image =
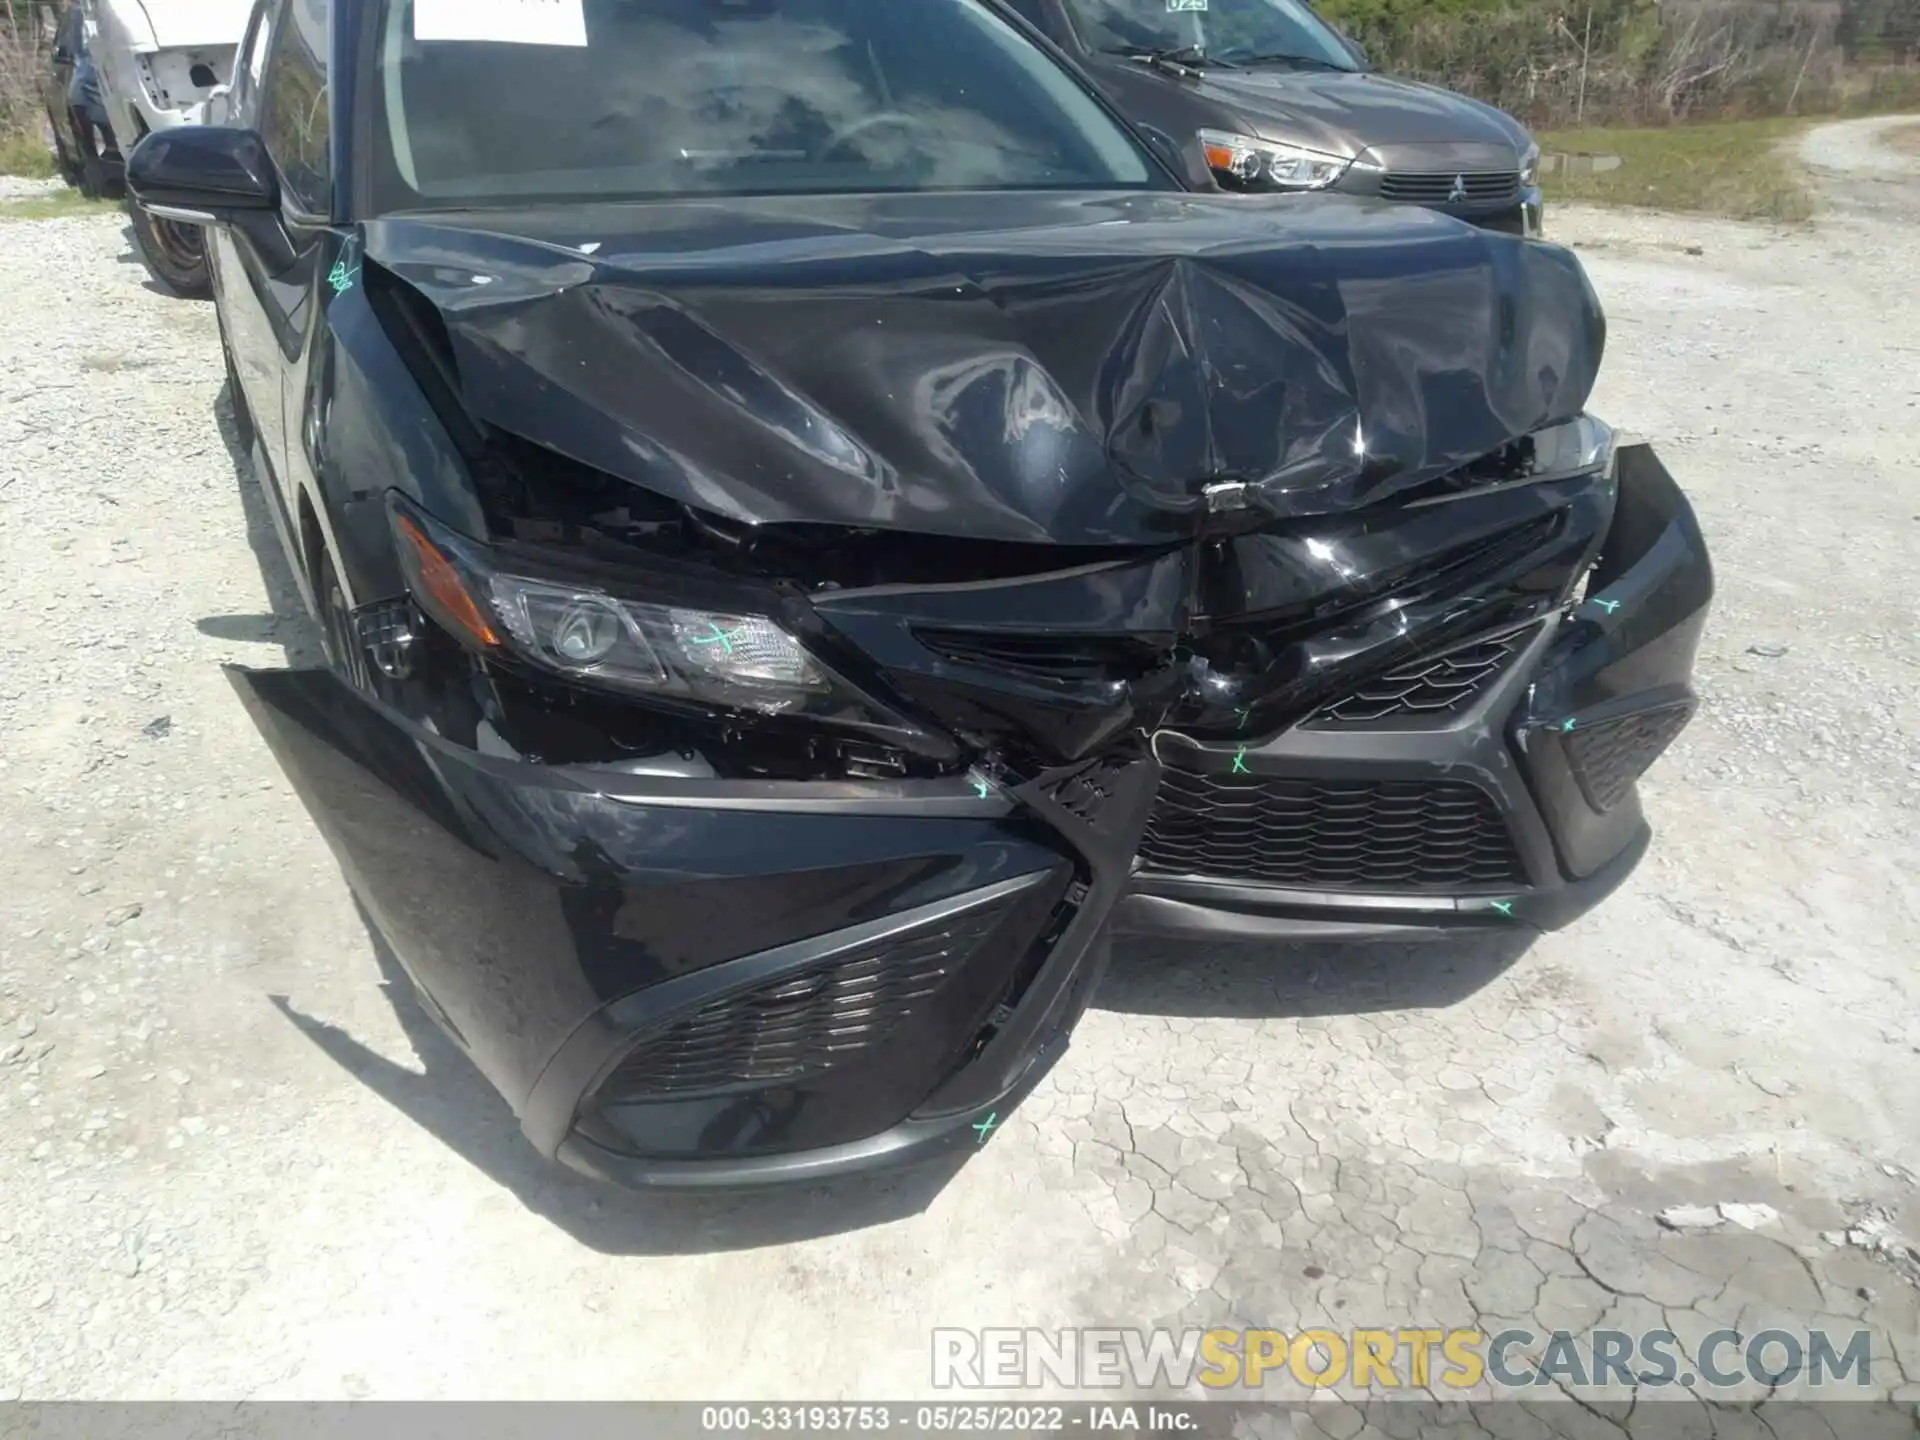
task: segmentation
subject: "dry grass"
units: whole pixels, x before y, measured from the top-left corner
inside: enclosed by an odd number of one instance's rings
[[[1807,127],[1807,120],[1774,119],[1639,129],[1604,129],[1551,133],[1541,136],[1542,147],[1549,152],[1621,155],[1621,168],[1601,174],[1551,174],[1542,180],[1549,199],[1574,200],[1727,216],[1738,219],[1798,222],[1812,217],[1815,195],[1800,168],[1781,152],[1782,144]]]
[[[46,141],[38,131],[0,134],[0,174],[33,178],[52,177],[56,172],[55,159]]]
[[[1889,146],[1899,152],[1920,156],[1920,121],[1911,125],[1896,127],[1883,133],[1882,140]]]
[[[0,200],[0,221],[45,220],[77,216],[118,214],[122,208],[118,203],[108,200],[88,200],[72,189],[60,189],[44,195]]]

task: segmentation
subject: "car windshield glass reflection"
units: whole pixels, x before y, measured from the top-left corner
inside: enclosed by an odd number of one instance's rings
[[[1298,0],[1067,0],[1077,27],[1089,46],[1110,52],[1139,54],[1177,52],[1231,64],[1295,62],[1313,68],[1354,70],[1357,63],[1336,34]]]
[[[383,19],[375,93],[374,210],[703,194],[1142,187],[1159,182],[1136,142],[1072,77],[976,0],[547,0],[538,34],[523,21],[491,33],[482,13],[455,0],[390,0]]]

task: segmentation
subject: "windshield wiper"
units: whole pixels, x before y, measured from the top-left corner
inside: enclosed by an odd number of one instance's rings
[[[1248,55],[1238,55],[1234,57],[1233,64],[1243,67],[1262,65],[1285,65],[1297,68],[1321,70],[1353,74],[1351,68],[1319,58],[1288,52],[1272,52]]]
[[[1110,48],[1106,53],[1119,54],[1173,74],[1183,74],[1212,65],[1234,68],[1232,63],[1208,56],[1204,48],[1198,45],[1163,48],[1132,46]]]

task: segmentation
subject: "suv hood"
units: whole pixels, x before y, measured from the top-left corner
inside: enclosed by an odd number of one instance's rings
[[[1412,144],[1482,145],[1518,151],[1528,143],[1520,126],[1498,110],[1454,92],[1372,72],[1303,71],[1273,66],[1244,70],[1210,67],[1197,82],[1201,95],[1238,113],[1260,137],[1302,144],[1334,154],[1359,158],[1372,147]]]
[[[445,321],[462,400],[475,418],[684,503],[750,522],[816,522],[1003,540],[1085,545],[1154,543],[1197,534],[1209,521],[1205,487],[1240,481],[1247,508],[1272,516],[1324,514],[1366,506],[1433,479],[1584,409],[1603,349],[1604,323],[1595,295],[1570,251],[1478,230],[1428,211],[1339,199],[1126,195],[951,194],[683,202],[384,219],[365,226],[365,257],[420,291]]]

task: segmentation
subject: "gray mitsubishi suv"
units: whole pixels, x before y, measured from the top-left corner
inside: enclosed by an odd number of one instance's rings
[[[1273,192],[1328,190],[1423,205],[1491,229],[1538,236],[1543,206],[1537,183],[1539,148],[1524,126],[1498,109],[1445,89],[1374,72],[1356,46],[1300,0],[1000,0],[1080,64],[1124,114],[1170,150],[1177,147],[1193,180],[1235,191]]]

